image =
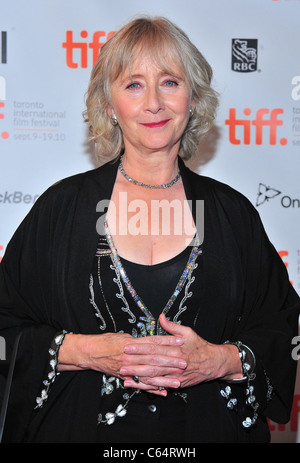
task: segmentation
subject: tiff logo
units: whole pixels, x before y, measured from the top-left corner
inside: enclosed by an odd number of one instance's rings
[[[255,119],[236,118],[236,108],[230,108],[229,113],[229,118],[225,120],[225,124],[229,126],[229,142],[235,145],[243,144],[248,145],[251,143],[252,130],[255,134],[255,144],[260,145],[263,143],[264,128],[267,127],[269,134],[269,145],[277,145],[277,128],[283,125],[283,121],[277,118],[279,115],[284,113],[284,109],[278,108],[271,110],[264,108],[257,110]],[[246,116],[250,116],[252,113],[252,109],[246,108],[242,113]],[[287,138],[283,137],[279,141],[281,145],[286,145],[288,141]],[[240,134],[237,134],[239,126],[241,129]],[[254,131],[252,128],[253,125]]]
[[[78,60],[81,68],[88,68],[88,49],[92,49],[92,65],[94,65],[98,57],[100,50],[106,41],[108,41],[115,33],[114,31],[107,33],[107,35],[105,31],[97,31],[93,34],[93,38],[91,42],[79,41],[73,41],[73,31],[68,30],[66,33],[66,41],[62,43],[62,47],[66,49],[66,62],[67,66],[74,69],[78,67]],[[84,30],[80,32],[81,39],[86,39],[88,36],[88,32]],[[80,59],[76,60],[75,61],[75,56]],[[77,53],[73,51],[76,49]]]
[[[7,62],[7,32],[5,31],[1,31],[1,62],[2,64],[6,64]]]

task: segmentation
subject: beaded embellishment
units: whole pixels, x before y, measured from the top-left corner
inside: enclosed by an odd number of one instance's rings
[[[109,229],[107,222],[105,221],[104,225],[107,241],[111,250],[111,258],[116,270],[120,275],[126,287],[139,308],[140,308],[146,317],[148,327],[147,331],[149,335],[155,335],[155,327],[158,334],[165,334],[164,330],[161,328],[159,322],[156,328],[156,320],[136,292],[129,279],[119,257],[111,235]],[[199,238],[196,236],[187,264],[172,295],[168,301],[162,312],[166,315],[181,291],[186,281],[190,276],[195,267],[195,262],[197,258],[202,252],[201,248],[199,248]]]
[[[48,363],[49,370],[47,376],[47,378],[43,381],[44,389],[42,389],[40,396],[36,398],[36,405],[35,409],[41,408],[47,400],[49,391],[51,386],[59,374],[58,369],[57,371],[58,365],[58,355],[59,349],[63,342],[67,331],[64,330],[56,335],[48,352],[50,356],[49,365]]]
[[[111,269],[115,271],[116,277],[114,280],[118,287],[119,291],[116,295],[124,304],[122,310],[128,313],[129,317],[128,322],[134,324],[140,331],[139,335],[135,327],[131,328],[133,337],[141,336],[145,336],[165,333],[151,312],[143,302],[136,292],[122,264],[108,227],[105,221],[104,226],[106,235],[106,239],[109,246],[109,250],[104,247],[104,251],[98,250],[96,256],[100,257],[109,255],[112,261]],[[170,309],[183,288],[185,288],[184,295],[179,305],[179,309],[173,320],[173,321],[180,324],[179,318],[180,314],[186,310],[185,302],[193,294],[188,290],[195,279],[192,275],[193,271],[197,266],[196,259],[203,252],[199,247],[199,239],[196,237],[193,244],[186,266],[176,286],[175,290],[172,294],[163,310],[166,316]],[[137,389],[126,389],[119,378],[103,376],[103,381],[101,391],[102,396],[111,394],[116,390],[125,390],[122,395],[123,403],[116,406],[115,412],[99,413],[98,418],[98,424],[112,425],[116,418],[120,418],[126,415],[129,402],[136,395],[142,392]],[[142,312],[142,316],[139,317],[139,322],[131,310],[125,296],[122,284],[122,281],[128,290],[135,303]],[[178,392],[174,394],[186,401],[187,394]]]
[[[255,358],[253,352],[246,346],[241,343],[241,341],[233,342],[227,341],[223,344],[231,344],[235,345],[238,349],[241,362],[241,370],[243,374],[241,381],[247,381],[246,396],[246,405],[252,409],[253,415],[252,417],[248,416],[242,421],[243,428],[248,428],[252,427],[256,423],[258,416],[257,412],[259,405],[254,394],[254,386],[250,383],[256,379],[256,375],[253,371],[255,368]],[[232,397],[231,398],[232,391],[230,386],[226,386],[225,389],[221,390],[220,392],[223,397],[228,400],[227,407],[231,410],[233,410],[237,404],[237,399]],[[248,361],[249,353],[251,357],[251,361]],[[252,368],[251,363],[253,363]]]

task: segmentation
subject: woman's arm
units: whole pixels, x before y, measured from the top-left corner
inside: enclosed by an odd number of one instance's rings
[[[64,342],[60,348],[58,359],[58,371],[75,370],[81,370],[92,369],[105,372],[112,375],[119,376],[118,366],[121,364],[124,347],[131,339],[130,334],[123,334],[107,333],[100,335],[87,335],[70,333],[65,336]],[[105,367],[106,363],[110,365]]]

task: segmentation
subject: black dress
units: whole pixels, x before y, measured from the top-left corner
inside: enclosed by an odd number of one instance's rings
[[[196,241],[175,257],[165,262],[150,266],[130,262],[119,256],[107,227],[107,237],[100,241],[97,251],[93,271],[90,278],[90,300],[98,319],[100,332],[126,332],[136,337],[162,334],[162,330],[158,323],[158,317],[162,311],[171,321],[193,327],[199,308],[199,298],[197,294],[201,289],[201,267],[199,263],[202,251]],[[170,391],[167,397],[160,397],[135,389],[126,389],[118,378],[104,376],[101,391],[102,399],[98,417],[98,437],[100,442],[155,443],[167,442],[172,443],[184,442],[185,422],[187,418],[186,408],[187,394],[184,390]],[[102,311],[99,307],[106,307]]]

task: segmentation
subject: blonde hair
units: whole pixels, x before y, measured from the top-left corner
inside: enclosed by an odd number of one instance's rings
[[[89,123],[92,140],[96,143],[97,151],[100,155],[110,158],[119,156],[124,147],[122,132],[119,125],[113,125],[107,113],[107,109],[110,103],[110,92],[111,84],[126,70],[130,68],[140,51],[148,53],[164,71],[171,73],[175,66],[183,71],[189,83],[196,106],[181,139],[180,155],[185,159],[189,159],[194,153],[198,146],[200,137],[212,127],[218,102],[217,93],[211,88],[212,74],[212,69],[206,60],[196,47],[192,44],[187,35],[177,26],[167,19],[160,17],[142,17],[133,20],[118,31],[102,48],[92,71],[86,101],[85,121]]]

